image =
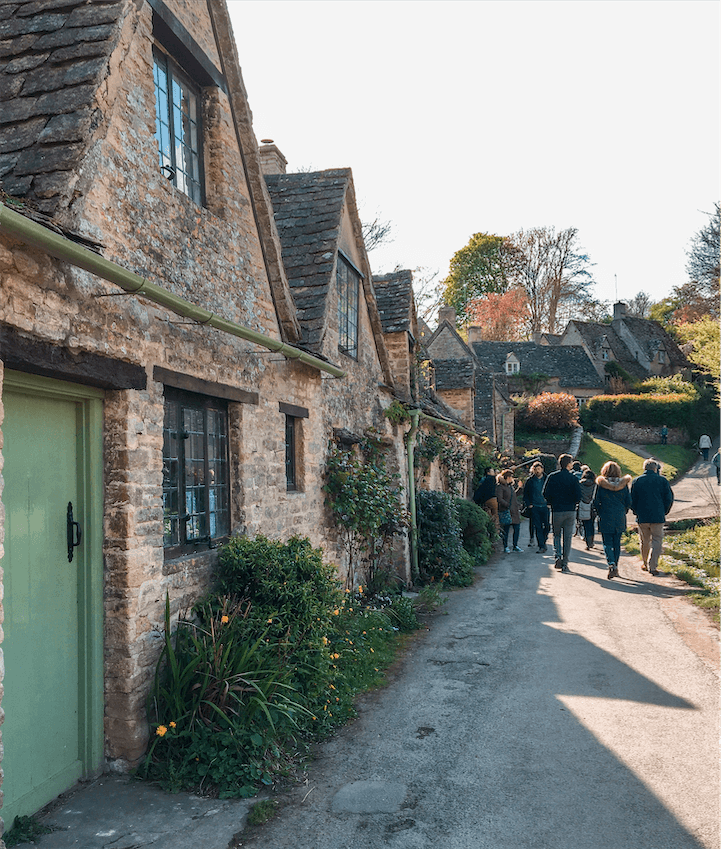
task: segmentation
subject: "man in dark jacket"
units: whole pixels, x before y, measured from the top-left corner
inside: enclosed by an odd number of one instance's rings
[[[554,546],[556,559],[555,568],[565,572],[569,572],[568,564],[576,518],[576,509],[582,495],[579,480],[568,470],[573,461],[573,457],[569,454],[563,454],[558,458],[559,470],[550,474],[545,483],[543,490],[543,495],[551,509]]]
[[[649,571],[653,575],[657,575],[659,557],[662,552],[662,545],[665,517],[670,510],[674,500],[673,492],[669,483],[660,473],[661,463],[654,459],[646,459],[643,465],[644,473],[633,480],[631,487],[631,508],[637,518],[643,569]]]

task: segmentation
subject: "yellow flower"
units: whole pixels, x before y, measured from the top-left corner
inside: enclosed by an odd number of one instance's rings
[[[272,617],[267,620],[268,625],[269,624],[271,624],[273,620]]]
[[[333,610],[333,615],[339,615],[339,609],[337,608]]]
[[[371,647],[370,649],[371,653],[374,653],[374,649]]]
[[[331,684],[329,685],[331,689],[335,690],[336,689],[334,685]]]
[[[172,720],[169,724],[170,729],[171,728],[175,728],[176,727],[176,723],[173,721]]]
[[[167,732],[167,727],[163,725],[159,725],[156,729],[156,735],[161,737],[165,735]]]
[[[227,615],[223,615],[221,618],[221,623],[224,624],[228,623],[229,622],[229,618]]]
[[[363,592],[363,587],[361,586],[359,586],[358,589],[359,594],[362,594]]]
[[[328,644],[328,640],[327,637],[323,636],[322,639],[323,644],[326,645]]]

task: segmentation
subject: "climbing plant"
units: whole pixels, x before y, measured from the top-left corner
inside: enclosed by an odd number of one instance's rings
[[[352,589],[364,568],[363,580],[373,590],[378,584],[385,554],[393,537],[403,534],[409,523],[408,514],[402,502],[397,476],[387,470],[382,452],[377,442],[366,438],[360,445],[358,454],[330,445],[326,466],[324,490],[327,504],[333,515],[340,532],[341,540],[348,554],[347,588]]]
[[[468,472],[470,456],[470,447],[467,442],[452,434],[419,431],[414,456],[414,463],[427,473],[432,462],[437,459],[441,468],[449,492],[454,495],[461,495]]]

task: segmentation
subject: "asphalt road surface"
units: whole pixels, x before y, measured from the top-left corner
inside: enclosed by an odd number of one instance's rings
[[[719,699],[718,630],[682,597],[689,588],[671,578],[654,579],[641,571],[637,558],[622,557],[619,580],[608,581],[601,551],[574,549],[570,575],[553,570],[553,559],[528,548],[522,553],[497,555],[472,588],[451,593],[445,610],[418,639],[387,688],[362,699],[359,718],[321,746],[304,785],[290,792],[279,815],[266,825],[245,833],[232,845],[258,849],[576,849],[719,849]]]

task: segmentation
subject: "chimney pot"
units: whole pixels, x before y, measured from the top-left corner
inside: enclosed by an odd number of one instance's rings
[[[613,316],[614,320],[622,318],[626,316],[627,306],[624,302],[616,302],[613,306]]]

